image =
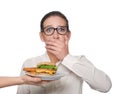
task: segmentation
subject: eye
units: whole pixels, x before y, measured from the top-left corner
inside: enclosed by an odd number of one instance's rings
[[[63,32],[65,31],[65,28],[63,27],[58,27],[58,31]]]
[[[48,28],[46,28],[45,31],[47,33],[51,33],[52,32],[54,28],[50,27]]]

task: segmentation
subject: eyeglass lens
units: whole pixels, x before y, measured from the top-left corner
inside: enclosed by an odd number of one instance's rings
[[[65,26],[60,26],[56,28],[52,27],[48,27],[44,28],[44,33],[47,35],[52,35],[55,31],[56,30],[58,34],[64,35],[64,33],[65,35],[67,31],[67,27]]]

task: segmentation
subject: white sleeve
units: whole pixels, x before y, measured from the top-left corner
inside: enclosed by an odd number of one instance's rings
[[[17,90],[17,94],[30,94],[29,86],[25,85],[19,85]]]
[[[19,85],[17,89],[17,94],[30,94],[30,90],[29,85]],[[25,75],[25,71],[24,73],[23,69],[26,65],[26,62],[25,62],[22,67],[20,76],[21,76]]]
[[[110,78],[103,72],[95,67],[89,60],[87,60],[85,56],[77,57],[69,55],[67,55],[62,62],[62,64],[68,68],[70,70],[80,77],[89,84],[90,87],[96,90],[103,92],[108,92],[110,89],[112,85]]]

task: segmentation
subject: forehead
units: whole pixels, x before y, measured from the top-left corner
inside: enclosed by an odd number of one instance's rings
[[[66,23],[65,19],[62,18],[58,16],[51,16],[49,17],[45,20],[43,24],[45,26],[43,27],[50,26],[56,26],[54,27],[59,26],[65,26],[66,24]]]

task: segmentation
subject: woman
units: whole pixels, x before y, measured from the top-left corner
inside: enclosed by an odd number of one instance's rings
[[[87,84],[93,89],[102,92],[108,92],[110,89],[112,85],[111,81],[108,75],[99,69],[94,66],[92,62],[87,59],[84,55],[74,56],[69,53],[69,45],[68,45],[71,35],[71,31],[69,30],[69,26],[67,18],[61,12],[57,11],[52,11],[48,13],[42,18],[40,25],[41,31],[39,34],[41,39],[45,44],[46,51],[43,55],[34,57],[28,59],[24,62],[23,67],[32,67],[36,65],[39,62],[49,61],[54,62],[58,67],[57,71],[61,73],[65,74],[63,78],[62,76],[62,79],[56,80],[52,82],[46,83],[44,85],[42,84],[36,87],[29,85],[20,85],[18,88],[17,94],[82,94],[83,81],[87,82]],[[26,74],[25,73],[22,68],[21,76],[22,75]],[[80,44],[79,41],[80,40],[75,40],[78,42],[78,46]],[[77,31],[73,31],[74,33]],[[55,62],[54,61],[55,58]]]

